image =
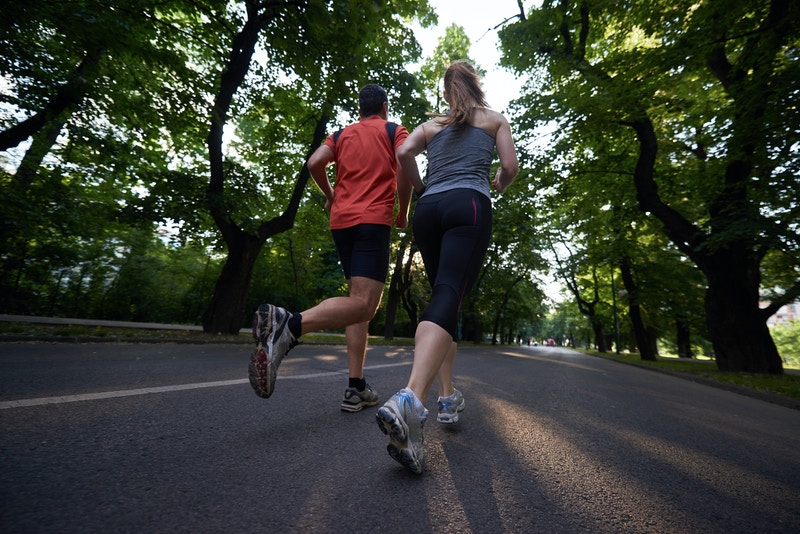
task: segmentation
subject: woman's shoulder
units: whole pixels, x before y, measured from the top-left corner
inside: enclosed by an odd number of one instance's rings
[[[445,126],[442,122],[442,117],[435,117],[421,124],[420,127],[425,134],[426,139],[429,140],[444,128]]]
[[[489,108],[481,107],[475,107],[470,118],[470,123],[471,125],[485,130],[493,135],[496,135],[498,129],[507,122],[506,118],[500,113]]]

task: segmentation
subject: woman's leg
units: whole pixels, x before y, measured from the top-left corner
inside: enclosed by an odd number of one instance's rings
[[[412,369],[407,387],[412,390],[419,400],[424,403],[434,379],[441,368],[452,348],[455,344],[450,333],[431,321],[423,321],[418,324],[415,336],[415,351]],[[453,357],[456,352],[452,349]]]
[[[452,376],[457,346],[457,342],[452,342],[437,374],[438,390],[438,395],[441,397],[446,397],[452,395],[454,391]]]

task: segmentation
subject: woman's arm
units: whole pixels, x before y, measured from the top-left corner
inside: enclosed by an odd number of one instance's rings
[[[405,141],[396,151],[396,156],[399,163],[398,173],[412,185],[417,194],[421,194],[425,187],[420,176],[416,161],[416,157],[427,147],[424,124],[418,127],[407,137]]]
[[[500,166],[492,183],[493,188],[503,194],[514,180],[518,172],[518,160],[515,147],[511,133],[510,125],[503,115],[498,114],[501,121],[496,133],[495,139],[498,156],[500,160]]]

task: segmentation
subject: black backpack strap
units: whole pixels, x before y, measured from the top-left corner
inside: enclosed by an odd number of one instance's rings
[[[394,147],[395,134],[398,124],[391,122],[387,122],[385,125],[387,133],[389,137],[391,146]],[[337,141],[343,130],[343,128],[333,133],[333,138],[334,146]]]
[[[397,128],[398,124],[391,122],[387,122],[385,126],[388,135],[390,140],[390,145],[394,149],[395,132]]]

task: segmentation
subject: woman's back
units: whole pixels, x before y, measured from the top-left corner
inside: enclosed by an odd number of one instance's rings
[[[495,138],[484,129],[468,124],[462,127],[448,126],[439,130],[428,142],[427,150],[428,162],[427,183],[425,195],[431,195],[458,188],[466,188],[476,190],[489,197],[490,193],[490,185],[489,181],[491,164],[494,158]]]
[[[504,117],[499,113],[493,110],[482,107],[473,108],[468,121],[469,125],[483,130],[493,137],[497,137],[497,131],[505,121]],[[447,126],[442,123],[443,117],[437,117],[423,124],[422,126],[425,132],[428,143],[434,135]]]

